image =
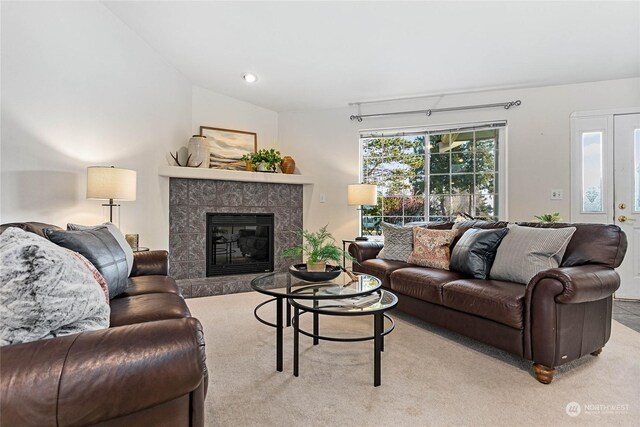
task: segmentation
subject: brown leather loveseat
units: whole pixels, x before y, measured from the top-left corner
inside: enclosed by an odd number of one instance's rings
[[[129,288],[122,294],[110,301],[111,313],[109,328],[32,342],[0,347],[0,411],[2,426],[82,426],[86,425],[119,426],[149,425],[204,426],[204,402],[208,381],[206,369],[203,332],[200,322],[191,316],[174,280],[169,277],[168,253],[164,251],[135,252]],[[51,226],[35,223],[17,223],[0,226],[0,233],[7,225],[16,226],[42,235],[42,228]]]
[[[354,271],[370,274],[380,278],[384,287],[392,290],[399,298],[398,309],[421,319],[533,361],[534,374],[541,383],[551,383],[556,367],[589,354],[598,355],[610,337],[612,309],[612,294],[619,288],[620,278],[614,269],[622,262],[627,246],[626,236],[620,228],[614,225],[588,224],[558,224],[518,223],[530,227],[558,227],[575,226],[576,230],[569,243],[560,267],[540,272],[526,285],[502,281],[471,279],[458,272],[416,266],[398,261],[390,261],[376,258],[384,243],[374,241],[356,242],[350,245],[349,252],[359,262],[353,266]],[[489,222],[467,221],[456,226],[460,230],[459,235],[471,227],[486,228],[506,227],[507,222]],[[428,228],[451,229],[454,223],[427,224]]]

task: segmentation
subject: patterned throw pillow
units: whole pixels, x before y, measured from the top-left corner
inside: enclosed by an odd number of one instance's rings
[[[421,266],[449,270],[450,251],[449,247],[458,234],[458,230],[437,230],[413,227],[413,250],[407,262]]]
[[[109,326],[110,310],[106,297],[91,270],[87,268],[84,261],[69,251],[33,233],[26,232],[18,228],[10,227],[0,235],[0,311],[2,318],[0,325],[0,346],[33,341],[105,328]]]
[[[510,225],[508,234],[502,240],[498,248],[495,260],[490,272],[490,278],[518,283],[527,284],[538,273],[545,270],[558,267],[561,262],[567,246],[577,228],[571,227],[553,229],[549,228],[538,228],[514,225]]]
[[[383,222],[381,225],[384,238],[384,246],[377,256],[378,259],[393,260],[407,262],[412,250],[413,242],[413,229]]]

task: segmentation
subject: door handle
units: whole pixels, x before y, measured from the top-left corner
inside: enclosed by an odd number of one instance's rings
[[[620,215],[618,218],[618,221],[621,222],[625,222],[629,221],[631,222],[636,220],[632,218],[630,218],[624,215]]]

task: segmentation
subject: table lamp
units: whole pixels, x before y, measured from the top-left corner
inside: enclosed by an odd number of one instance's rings
[[[377,186],[374,184],[352,184],[348,186],[348,190],[347,197],[349,206],[361,206],[357,209],[362,211],[362,206],[373,205],[377,205]],[[367,236],[360,236],[355,238],[358,240],[368,240]]]
[[[102,166],[92,166],[87,168],[87,190],[86,195],[87,199],[97,199],[108,200],[108,203],[102,204],[104,218],[110,222],[114,223],[119,229],[120,225],[120,205],[113,201],[136,201],[136,171],[132,170],[119,168]]]

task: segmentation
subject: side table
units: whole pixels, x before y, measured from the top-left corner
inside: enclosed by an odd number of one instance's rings
[[[346,250],[346,244],[348,243],[352,243],[356,241],[355,239],[349,239],[347,240],[342,240],[343,254],[343,263],[342,265],[345,270],[346,268],[346,258],[345,254]]]

